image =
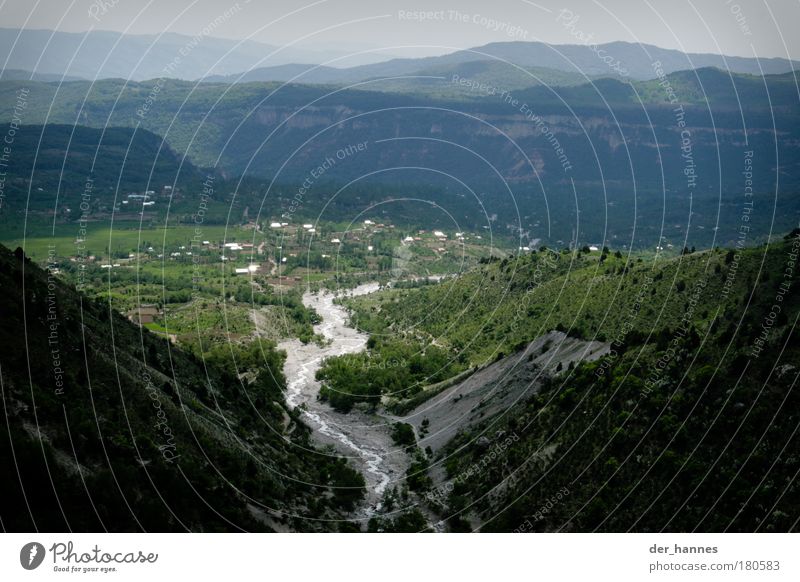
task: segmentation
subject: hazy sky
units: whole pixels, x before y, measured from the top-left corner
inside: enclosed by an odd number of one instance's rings
[[[617,40],[642,42],[693,52],[708,52],[747,56],[800,58],[800,35],[796,33],[800,17],[799,0],[574,0],[562,1],[541,0],[447,1],[261,0],[73,0],[0,0],[0,23],[5,27],[46,28],[79,33],[91,28],[141,34],[159,33],[166,30],[194,36],[216,19],[212,36],[240,39],[247,38],[278,45],[295,42],[299,45],[354,50],[377,47],[420,46],[413,54],[433,54],[505,40],[536,40],[553,43],[580,43],[575,34],[591,35],[593,43]],[[404,54],[402,49],[388,48],[390,54]],[[422,21],[420,11],[428,12]]]

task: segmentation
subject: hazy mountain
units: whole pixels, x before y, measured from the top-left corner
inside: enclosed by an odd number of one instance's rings
[[[286,81],[303,72],[301,83],[351,83],[375,78],[417,74],[472,61],[501,60],[526,68],[552,69],[578,75],[599,76],[626,74],[635,79],[650,79],[656,76],[653,63],[658,61],[666,73],[681,70],[712,66],[739,73],[764,74],[784,73],[799,67],[797,62],[779,58],[759,59],[706,54],[684,53],[651,45],[616,42],[597,46],[604,58],[600,58],[593,48],[585,45],[550,45],[538,42],[500,42],[433,57],[390,59],[384,52],[367,53],[345,58],[346,50],[318,50],[295,47],[281,48],[260,42],[223,39],[200,33],[196,36],[173,33],[158,35],[125,35],[116,32],[98,31],[78,33],[0,28],[0,53],[9,55],[6,68],[33,71],[40,74],[88,78],[127,78],[138,80],[166,77],[185,79],[205,78],[216,81]],[[298,64],[303,63],[324,63],[336,59],[337,68]]]
[[[18,69],[5,69],[0,71],[0,80],[28,80],[44,82],[65,82],[83,80],[87,80],[77,76],[65,76],[61,74],[51,73],[39,73]]]
[[[280,65],[295,62],[323,62],[335,57],[337,53],[313,51],[295,47],[282,48],[254,41],[238,41],[218,38],[200,33],[196,36],[168,33],[160,35],[124,35],[118,32],[94,31],[83,33],[70,33],[45,30],[24,30],[0,28],[0,54],[9,55],[6,68],[34,71],[39,74],[89,78],[127,78],[138,80],[162,77],[193,79],[215,74],[226,75],[266,65]],[[387,58],[380,54],[369,54],[347,61],[363,63]]]
[[[477,61],[496,60],[526,68],[552,69],[583,77],[602,76],[628,76],[633,79],[653,79],[658,75],[653,63],[660,63],[660,69],[668,74],[676,71],[708,67],[715,67],[737,73],[760,74],[774,74],[785,73],[800,68],[800,62],[779,58],[759,59],[708,54],[684,53],[651,45],[617,42],[599,45],[597,53],[591,47],[583,45],[551,45],[539,42],[497,42],[440,56],[417,58],[400,58],[378,63],[341,69],[318,68],[298,64],[290,68],[278,67],[264,67],[248,71],[243,81],[286,81],[299,74],[298,82],[317,83],[351,83],[375,78],[425,74],[426,71],[451,70],[454,65]],[[210,80],[232,82],[237,81],[239,74],[225,77],[214,77]]]

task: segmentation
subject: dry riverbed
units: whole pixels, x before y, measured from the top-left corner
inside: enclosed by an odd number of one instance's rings
[[[303,294],[303,303],[314,310],[323,318],[314,331],[329,341],[323,347],[315,343],[304,344],[295,339],[281,342],[278,347],[288,353],[284,369],[287,380],[287,403],[291,408],[300,407],[305,421],[313,430],[316,438],[322,445],[332,445],[338,455],[346,458],[365,476],[367,488],[365,503],[357,517],[368,518],[380,509],[381,499],[387,488],[402,485],[409,462],[405,453],[394,445],[390,436],[390,422],[384,418],[355,410],[346,414],[339,413],[318,398],[320,385],[315,376],[325,358],[363,351],[369,336],[349,326],[347,309],[333,302],[344,294],[361,295],[377,291],[379,287],[377,283],[369,283],[338,294],[327,291]]]

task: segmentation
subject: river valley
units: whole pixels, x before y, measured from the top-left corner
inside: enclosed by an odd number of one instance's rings
[[[296,339],[288,340],[279,344],[279,348],[287,352],[284,370],[287,381],[287,403],[292,408],[300,407],[305,421],[314,431],[314,435],[321,444],[333,446],[337,455],[346,457],[365,476],[367,492],[364,504],[356,517],[365,520],[381,509],[381,499],[386,490],[402,481],[409,463],[406,454],[392,443],[389,422],[381,417],[354,410],[346,414],[339,413],[326,403],[318,400],[320,385],[315,376],[325,358],[358,352],[365,349],[368,335],[348,326],[348,311],[333,301],[345,293],[349,295],[361,295],[377,291],[380,286],[376,283],[368,283],[338,294],[327,291],[303,294],[303,303],[314,310],[322,317],[322,322],[315,326],[315,332],[329,341],[322,346],[312,342],[305,344]]]

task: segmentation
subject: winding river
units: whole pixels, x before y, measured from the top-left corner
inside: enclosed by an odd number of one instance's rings
[[[312,428],[318,441],[333,446],[338,453],[348,458],[364,474],[367,486],[366,505],[360,510],[364,517],[369,517],[381,508],[381,498],[389,485],[402,479],[408,466],[407,457],[392,443],[389,426],[384,418],[354,410],[347,414],[338,413],[331,407],[318,399],[320,385],[315,376],[325,358],[358,352],[365,349],[368,336],[347,325],[348,315],[346,308],[334,303],[335,299],[344,295],[322,291],[315,293],[304,293],[303,303],[317,312],[322,318],[322,322],[315,326],[315,331],[329,341],[324,347],[314,343],[304,344],[295,339],[281,342],[278,347],[287,353],[284,371],[288,381],[286,401],[291,409],[300,406],[306,421]],[[376,283],[368,283],[345,292],[348,296],[363,295],[377,291],[380,286]]]

